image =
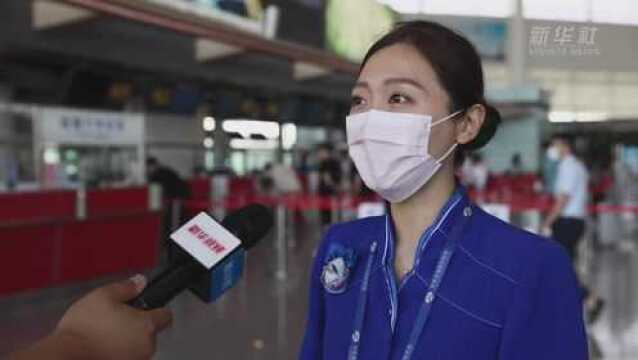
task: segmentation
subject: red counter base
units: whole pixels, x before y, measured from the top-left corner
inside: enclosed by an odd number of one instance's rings
[[[89,280],[104,275],[136,271],[157,266],[159,255],[160,231],[161,214],[146,211],[106,216],[99,216],[80,221],[71,219],[58,219],[54,221],[19,221],[0,224],[0,296],[20,291],[61,285],[69,282]]]

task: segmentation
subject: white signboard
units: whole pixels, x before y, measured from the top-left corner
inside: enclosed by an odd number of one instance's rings
[[[241,245],[240,240],[205,213],[202,212],[179,229],[172,234],[171,238],[192,256],[208,269],[210,269]]]
[[[41,141],[46,142],[62,144],[91,145],[138,145],[144,142],[144,116],[140,114],[93,111],[58,108],[42,108],[41,113],[41,118],[39,122]]]

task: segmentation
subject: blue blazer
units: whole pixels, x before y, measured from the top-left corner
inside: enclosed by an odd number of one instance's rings
[[[471,203],[463,189],[458,189],[443,208],[438,218],[420,239],[414,269],[398,284],[394,270],[395,237],[391,215],[367,218],[333,226],[326,234],[316,256],[311,276],[310,301],[306,332],[300,356],[304,360],[374,359],[525,360],[579,360],[588,358],[587,342],[582,315],[582,294],[569,258],[558,243],[521,230],[497,219]],[[455,249],[437,290],[429,295],[439,260],[449,241],[455,242]]]

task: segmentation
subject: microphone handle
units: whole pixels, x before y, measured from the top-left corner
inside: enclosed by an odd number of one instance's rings
[[[152,310],[158,308],[163,307],[176,296],[191,285],[196,278],[206,273],[206,269],[201,265],[192,260],[174,267],[169,268],[153,279],[139,295],[128,302],[129,305],[142,310]]]

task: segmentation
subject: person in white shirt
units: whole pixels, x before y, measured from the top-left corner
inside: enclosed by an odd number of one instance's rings
[[[589,174],[583,162],[574,155],[571,141],[567,135],[555,135],[550,146],[547,151],[548,160],[558,161],[558,169],[553,190],[555,201],[554,205],[548,214],[543,225],[543,233],[551,234],[553,238],[565,247],[573,262],[577,262],[578,246],[584,235],[586,226],[586,218],[588,213],[589,193],[588,188]],[[590,321],[595,321],[602,309],[604,303],[599,297],[583,286],[586,307],[590,315]]]
[[[476,199],[477,203],[482,203],[484,199],[484,195],[489,177],[489,170],[487,165],[480,153],[472,153],[463,163],[461,170],[462,183],[467,186],[472,188],[477,191],[477,197]]]

